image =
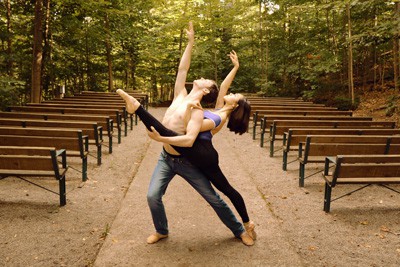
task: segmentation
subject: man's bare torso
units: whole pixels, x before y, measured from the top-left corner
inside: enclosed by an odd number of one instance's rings
[[[190,120],[191,116],[191,110],[193,105],[191,100],[186,97],[182,95],[175,98],[167,110],[161,123],[166,127],[180,134],[185,134],[186,132],[187,125]],[[164,143],[164,147],[167,152],[174,155],[179,155],[179,153],[174,150],[169,144]]]

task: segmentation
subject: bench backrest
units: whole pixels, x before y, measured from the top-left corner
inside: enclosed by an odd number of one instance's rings
[[[338,160],[339,158],[341,163],[349,164],[354,163],[400,163],[400,155],[338,155],[337,158]]]
[[[109,117],[111,116],[91,115],[65,114],[45,113],[37,113],[15,112],[0,112],[0,118],[11,118],[22,119],[45,120],[69,121],[87,121],[96,122],[105,129],[109,132],[112,132],[113,120]]]
[[[359,178],[365,179],[364,183],[387,183],[393,181],[399,184],[400,180],[400,155],[393,156],[389,155],[385,156],[381,155],[366,155],[354,156],[338,155],[336,158],[336,165],[333,171],[332,187],[336,185],[338,179],[340,178],[341,183],[351,183],[354,178],[359,182]]]
[[[301,106],[310,107],[325,107],[325,105],[323,104],[316,104],[309,102],[288,102],[264,101],[258,101],[254,100],[250,102],[251,106],[284,106],[303,107]]]
[[[334,115],[328,116],[330,115],[325,115],[303,116],[281,115],[266,115],[263,119],[263,129],[270,129],[270,125],[271,125],[277,120],[281,120],[302,121],[341,121],[372,121],[372,117],[354,117],[350,116]],[[343,124],[339,122],[338,126],[339,126]],[[343,125],[347,126],[348,125],[344,124]]]
[[[373,136],[377,135],[378,136],[400,135],[400,129],[312,129],[298,129],[289,129],[285,136],[284,140],[286,140],[285,146],[286,150],[290,150],[290,146],[297,146],[301,142],[305,142],[307,135],[329,135],[340,136],[344,135],[361,136],[366,135]]]
[[[57,149],[65,149],[69,151],[79,152],[79,156],[84,159],[85,155],[85,149],[84,140],[78,137],[72,138],[74,137],[61,137],[41,136],[7,135],[0,135],[0,146],[38,146],[36,147],[43,146],[54,147]]]
[[[352,116],[352,111],[331,110],[319,110],[309,109],[306,109],[302,110],[258,110],[257,112],[261,117],[267,115],[292,115],[303,116],[324,115],[335,115]]]
[[[45,127],[47,128],[40,128],[24,127],[26,128],[18,127],[14,127],[0,126],[0,135],[15,135],[36,136],[44,136],[65,137],[74,137],[83,136],[82,130],[76,129],[69,129],[51,128]]]
[[[53,164],[52,159],[50,155],[46,156],[37,156],[15,155],[0,155],[0,169],[11,169],[26,170],[49,171],[53,170]]]
[[[353,120],[345,121],[336,121],[314,120],[274,120],[271,125],[271,133],[274,137],[274,135],[281,135],[286,132],[291,128],[391,128],[395,128],[395,122],[391,121],[351,121]]]
[[[0,126],[5,126],[5,125],[9,126],[32,127],[40,127],[61,128],[74,129],[78,129],[82,130],[83,135],[87,135],[91,139],[95,140],[96,143],[100,142],[102,134],[102,127],[95,122],[87,122],[81,121],[77,122],[65,121],[48,121],[36,120],[14,119],[8,119],[0,118]]]
[[[24,172],[24,176],[52,176],[59,180],[67,168],[65,149],[59,152],[53,147],[22,147],[4,146],[0,146],[0,173],[6,175],[17,175],[21,173],[21,171],[30,171],[28,172]],[[57,157],[61,155],[61,167],[57,158]]]
[[[56,150],[56,148],[54,147],[43,147],[23,146],[0,146],[0,155],[25,155],[48,156],[50,150]]]
[[[274,104],[276,105],[251,105],[251,111],[254,112],[260,110],[286,110],[290,111],[293,110],[293,111],[297,110],[301,111],[302,110],[326,110],[324,111],[333,110],[337,110],[337,108],[333,108],[321,106],[290,106],[278,105]]]
[[[108,110],[110,109],[114,110],[118,110],[122,112],[125,112],[125,105],[122,104],[118,105],[112,105],[106,104],[108,105],[100,104],[84,104],[66,103],[62,102],[60,103],[27,103],[27,106],[40,107],[61,107],[70,108],[97,109],[104,109]]]
[[[364,155],[378,154],[383,155],[388,153],[389,149],[389,145],[385,144],[377,144],[343,143],[339,144],[333,143],[308,143],[308,146],[306,143],[304,150],[304,156],[303,158],[305,162],[308,160],[308,157],[323,157],[341,155],[357,155],[366,154]],[[302,149],[300,148],[300,155],[302,155]],[[300,146],[303,144],[300,142]]]
[[[305,142],[308,143],[358,143],[369,144],[373,143],[390,144],[390,143],[399,144],[400,142],[400,136],[379,136],[361,135],[363,136],[357,135],[342,135],[338,136],[334,135],[308,135]]]
[[[80,115],[78,114],[95,115],[106,115],[111,117],[116,123],[120,123],[122,114],[118,109],[104,109],[82,108],[72,108],[60,107],[38,106],[11,106],[7,107],[8,111],[26,112],[35,113],[47,113],[70,114],[75,114]]]

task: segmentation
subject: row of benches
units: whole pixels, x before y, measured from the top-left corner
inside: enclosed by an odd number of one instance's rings
[[[82,161],[82,181],[87,181],[87,159],[90,154],[90,146],[95,146],[97,151],[96,157],[98,166],[102,163],[102,152],[103,136],[108,136],[108,152],[112,154],[113,129],[118,129],[118,143],[121,143],[121,125],[125,124],[125,135],[127,135],[127,114],[125,110],[125,104],[116,93],[104,93],[84,92],[79,95],[40,104],[31,104],[21,107],[9,107],[9,112],[0,112],[0,152],[1,158],[0,175],[3,179],[8,176],[15,176],[23,179],[23,176],[34,177],[49,176],[50,172],[60,183],[60,206],[65,205],[65,172],[68,167],[66,157],[80,157]],[[145,95],[135,93],[134,96],[141,100],[142,104],[147,108],[149,98]],[[131,116],[131,129],[133,129],[133,120]],[[108,133],[103,135],[103,128]],[[56,159],[60,156],[62,157],[61,161]],[[62,164],[54,164],[54,162],[62,162]],[[47,160],[47,164],[41,163]],[[5,159],[12,157],[9,161]]]
[[[299,161],[299,186],[304,186],[305,179],[315,174],[305,177],[305,168],[307,163],[325,163],[324,174],[325,184],[324,211],[329,212],[331,202],[342,197],[331,200],[332,188],[339,184],[364,184],[363,187],[373,184],[392,184],[400,182],[400,130],[395,128],[395,122],[381,121],[374,121],[369,117],[353,117],[350,111],[345,112],[316,105],[292,100],[292,105],[288,105],[288,100],[273,100],[256,99],[250,100],[251,104],[258,103],[252,107],[253,113],[253,140],[257,137],[256,129],[260,124],[260,146],[264,145],[264,135],[269,132],[270,156],[274,157],[275,148],[277,140],[283,140],[283,170],[287,170],[289,152],[299,150],[295,161]]]

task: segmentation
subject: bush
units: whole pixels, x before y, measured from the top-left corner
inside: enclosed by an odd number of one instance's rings
[[[22,82],[9,77],[0,76],[0,110],[5,111],[7,107],[14,105],[20,105],[21,103],[21,98],[24,94],[24,83]]]
[[[340,110],[355,110],[358,106],[360,104],[360,100],[359,97],[356,97],[353,104],[351,98],[343,96],[336,96],[333,101],[333,105],[339,109]]]

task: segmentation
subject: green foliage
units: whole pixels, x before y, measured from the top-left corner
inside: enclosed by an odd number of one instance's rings
[[[4,112],[8,106],[17,105],[21,104],[21,103],[24,98],[24,82],[5,76],[0,76],[0,104],[1,102],[0,109]]]
[[[106,55],[106,41],[110,41],[114,87],[148,91],[156,100],[168,96],[173,85],[179,60],[187,41],[185,30],[189,20],[194,22],[196,38],[188,81],[201,77],[212,78],[220,84],[232,66],[227,54],[233,49],[239,54],[240,68],[231,89],[235,92],[246,92],[269,96],[298,96],[324,103],[346,103],[345,99],[333,101],[336,95],[335,88],[344,88],[347,84],[348,39],[347,32],[346,1],[339,0],[327,1],[294,0],[258,1],[240,0],[232,1],[206,0],[202,1],[162,0],[52,0],[48,20],[43,22],[43,33],[48,38],[44,46],[43,71],[43,96],[50,99],[59,85],[66,85],[68,95],[85,90],[108,91],[108,67]],[[378,75],[393,76],[391,51],[393,47],[392,39],[398,32],[398,20],[393,19],[393,2],[382,0],[351,0],[353,59],[356,83],[366,82],[373,83],[382,78]],[[22,82],[18,87],[16,95],[23,95],[30,90],[34,1],[11,1],[12,9],[11,32],[7,30],[5,9],[0,9],[0,75],[7,76],[11,73],[14,79]],[[105,15],[109,17],[109,30],[105,26]],[[7,46],[8,40],[12,41],[11,55]],[[14,66],[12,72],[7,65],[11,60]]]
[[[333,100],[333,106],[337,107],[340,110],[355,110],[358,106],[360,102],[360,99],[357,97],[354,102],[353,104],[351,98],[343,96],[336,96]]]

